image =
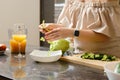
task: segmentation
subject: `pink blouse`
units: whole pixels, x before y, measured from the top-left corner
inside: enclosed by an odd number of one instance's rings
[[[108,42],[90,42],[86,43],[78,41],[76,42],[78,43],[74,45],[77,46],[86,51],[90,51],[99,52],[107,53],[113,55],[119,56],[120,58],[120,9],[119,0],[113,0],[106,2],[102,2],[104,3],[97,1],[99,2],[91,2],[93,1],[87,2],[82,2],[79,0],[66,0],[65,5],[59,17],[58,22],[69,28],[84,29],[93,30],[94,32],[103,34],[111,38],[110,39]]]

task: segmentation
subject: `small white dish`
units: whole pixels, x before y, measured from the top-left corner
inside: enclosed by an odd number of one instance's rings
[[[37,50],[33,50],[30,54],[31,58],[36,61],[41,62],[53,62],[59,60],[62,55],[62,51],[61,50],[55,51],[43,51]]]
[[[109,62],[111,63],[107,63],[104,67],[104,69],[106,73],[109,80],[120,80],[120,74],[119,73],[115,73],[114,71],[116,66],[118,62]]]

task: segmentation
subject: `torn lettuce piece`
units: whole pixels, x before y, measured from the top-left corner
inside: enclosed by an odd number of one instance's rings
[[[46,24],[45,26],[45,20],[43,20],[41,26],[41,28],[45,28]]]
[[[50,47],[50,51],[62,50],[63,53],[68,50],[69,46],[69,41],[68,41],[64,39],[59,39],[61,40],[58,40],[51,42]]]
[[[41,36],[40,41],[44,41],[43,42],[46,40],[44,39],[46,38],[42,37]]]
[[[49,32],[50,30],[46,28],[45,20],[43,20],[41,26],[41,27],[45,32]]]

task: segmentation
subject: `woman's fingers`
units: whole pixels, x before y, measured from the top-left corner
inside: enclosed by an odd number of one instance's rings
[[[50,31],[46,33],[45,32],[45,36],[46,40],[55,40],[69,37],[73,37],[74,29],[70,29],[63,27],[59,27],[61,28],[57,28]]]
[[[52,23],[45,23],[43,27],[43,24],[39,25],[39,31],[43,33],[49,32],[50,31],[54,29],[55,27],[56,29],[56,25]]]
[[[44,34],[47,35],[45,36],[52,34],[57,34],[57,33],[59,30],[59,28],[55,28],[57,29],[54,29]]]
[[[57,40],[63,37],[62,35],[61,37],[61,32],[60,28],[56,28],[58,29],[54,29],[51,31],[46,33],[45,36],[46,40]]]

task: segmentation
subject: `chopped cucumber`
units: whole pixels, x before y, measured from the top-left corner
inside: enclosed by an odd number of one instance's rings
[[[114,56],[104,54],[100,53],[97,53],[88,52],[84,53],[81,57],[81,58],[86,59],[98,60],[107,61],[112,61],[116,60],[116,57]]]

